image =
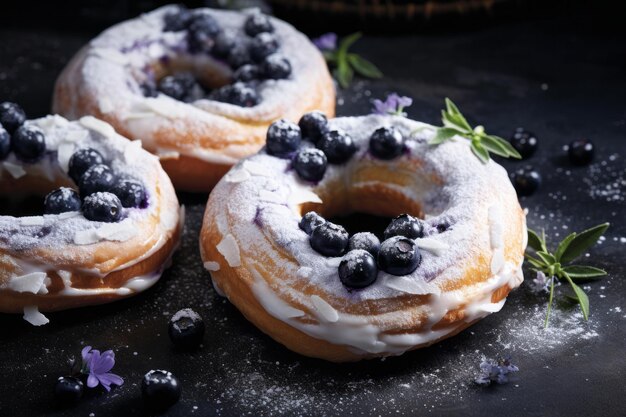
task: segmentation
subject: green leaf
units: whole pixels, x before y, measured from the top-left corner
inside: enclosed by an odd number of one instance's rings
[[[547,249],[545,243],[545,238],[543,239],[534,231],[530,229],[527,230],[528,234],[528,246],[537,251],[542,251],[547,252]]]
[[[531,256],[527,254],[525,256],[529,263],[538,269],[543,270],[544,266],[545,267],[547,266],[542,261]]]
[[[548,326],[549,318],[552,307],[554,296],[554,291],[555,279],[551,278],[550,290],[549,297],[548,305],[544,326],[546,329]]]
[[[556,259],[560,262],[563,254],[577,234],[574,232],[567,236],[560,242],[554,255]]]
[[[352,53],[347,55],[348,61],[354,70],[361,75],[370,78],[381,78],[383,75],[381,71],[372,63],[356,54]]]
[[[594,245],[609,227],[609,223],[604,223],[586,230],[576,235],[569,244],[567,248],[562,252],[560,263],[568,263],[583,253],[585,250]]]
[[[555,257],[551,254],[547,252],[541,251],[537,251],[536,254],[548,265],[552,265],[556,263],[557,262]]]
[[[512,157],[517,159],[521,159],[521,155],[519,153],[510,143],[510,142],[500,137],[493,135],[487,135],[481,140],[485,141],[485,140],[497,142],[500,147],[504,149],[507,153],[507,157]]]
[[[450,128],[444,127],[442,128],[438,128],[435,135],[432,140],[428,143],[432,145],[437,145],[442,143],[450,139],[459,133],[455,130]]]
[[[480,143],[472,141],[471,145],[471,149],[473,153],[477,156],[482,163],[486,164],[489,160],[490,159],[489,154],[482,146]]]
[[[337,68],[333,72],[338,82],[342,88],[347,88],[352,81],[354,73],[351,67],[347,63],[346,61],[339,61]]]
[[[466,130],[471,131],[472,129],[471,127],[459,110],[457,106],[448,98],[445,98],[446,107],[447,111],[446,110],[447,117],[449,121]]]
[[[503,157],[508,157],[509,153],[507,148],[501,145],[501,143],[489,136],[485,136],[481,138],[481,145],[485,148],[490,152]]]
[[[469,139],[472,133],[471,129],[466,129],[454,123],[447,119],[447,114],[445,110],[441,110],[442,116],[442,122],[444,126],[445,127],[450,128],[456,130],[459,134],[468,139]]]
[[[607,275],[606,271],[591,266],[571,265],[570,266],[564,267],[563,270],[565,272],[574,280],[579,279],[583,280],[594,279]]]
[[[564,276],[568,281],[573,290],[576,297],[581,308],[585,320],[588,320],[589,314],[590,309],[588,296],[586,294],[579,286],[574,283],[570,276],[566,273],[563,273]]]
[[[323,51],[322,53],[327,63],[336,63],[337,59],[337,55],[336,51]]]
[[[339,44],[338,53],[345,53],[356,41],[362,37],[362,33],[360,32],[356,32],[343,38]]]

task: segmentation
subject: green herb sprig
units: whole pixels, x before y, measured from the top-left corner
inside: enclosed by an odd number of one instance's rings
[[[569,284],[573,291],[573,295],[566,296],[571,300],[579,304],[584,318],[588,320],[590,308],[587,294],[575,282],[598,279],[607,274],[604,270],[595,267],[571,264],[571,262],[581,255],[587,249],[594,245],[609,227],[609,223],[604,223],[579,233],[572,233],[564,238],[558,245],[554,252],[548,251],[544,231],[540,235],[532,230],[528,229],[528,246],[525,258],[532,266],[534,271],[540,271],[550,278],[549,299],[545,322],[547,328],[554,297],[554,289],[555,279],[564,280]],[[529,253],[530,249],[534,250],[534,254]]]
[[[334,66],[333,74],[342,88],[347,88],[351,83],[354,77],[355,72],[362,76],[369,78],[380,78],[384,75],[374,64],[355,53],[349,52],[349,48],[358,40],[362,37],[361,33],[357,32],[342,39],[336,49],[323,51],[323,54],[328,64]]]
[[[442,111],[442,118],[443,126],[436,129],[436,135],[430,142],[431,145],[437,145],[451,139],[455,136],[459,136],[470,140],[472,151],[482,163],[487,163],[490,159],[490,153],[498,155],[507,158],[512,157],[517,159],[521,159],[519,152],[506,140],[497,136],[487,134],[483,126],[479,125],[473,128],[469,124],[456,105],[448,98],[445,98],[446,109]]]

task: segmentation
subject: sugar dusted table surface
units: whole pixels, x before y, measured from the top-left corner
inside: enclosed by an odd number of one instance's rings
[[[585,286],[591,301],[590,323],[583,322],[579,313],[556,310],[548,330],[542,328],[546,300],[532,294],[526,284],[512,294],[501,312],[489,317],[455,337],[431,347],[401,357],[339,366],[294,355],[259,332],[212,289],[199,257],[197,238],[206,196],[180,195],[187,208],[186,232],[173,266],[153,289],[134,298],[106,306],[49,314],[52,323],[35,329],[18,316],[0,315],[0,415],[106,416],[143,414],[139,386],[143,374],[152,368],[165,368],[176,374],[183,384],[183,399],[169,411],[169,415],[434,415],[542,415],[559,416],[590,415],[619,416],[626,406],[623,390],[626,367],[623,354],[626,341],[626,269],[623,263],[626,252],[626,140],[626,84],[623,33],[577,33],[585,23],[578,18],[509,24],[468,33],[390,38],[372,37],[359,42],[356,50],[379,65],[387,77],[379,82],[359,81],[339,96],[338,115],[369,113],[370,100],[394,91],[414,97],[409,117],[437,124],[444,96],[452,97],[472,122],[480,122],[495,133],[507,137],[519,125],[538,134],[540,150],[528,163],[539,169],[545,181],[536,195],[520,201],[529,210],[528,225],[558,238],[604,221],[613,223],[606,236],[584,260],[609,271],[607,278]],[[20,101],[32,117],[47,113],[53,82],[64,63],[92,34],[65,34],[0,28],[0,100]],[[68,355],[77,355],[85,344],[117,352],[116,370],[127,382],[109,394],[91,392],[75,407],[65,411],[54,410],[51,392],[56,377],[66,373],[64,362]],[[208,329],[203,348],[191,355],[173,351],[167,335],[167,320],[175,311],[190,306],[203,315]],[[510,354],[520,369],[515,380],[504,386],[477,388],[472,383],[482,358]],[[590,167],[572,168],[561,158],[563,145],[582,136],[592,139],[598,148],[595,161]],[[518,162],[505,162],[507,170],[523,165]]]

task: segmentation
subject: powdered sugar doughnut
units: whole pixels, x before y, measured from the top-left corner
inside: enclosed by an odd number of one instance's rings
[[[19,131],[34,132],[44,138],[44,146],[33,160],[24,162],[24,155],[15,151],[0,159],[0,193],[5,195],[36,194],[44,195],[55,188],[63,187],[49,194],[45,201],[45,214],[40,216],[18,217],[0,215],[0,312],[25,313],[25,318],[35,324],[43,324],[48,321],[37,311],[52,311],[108,302],[133,295],[150,287],[158,280],[177,246],[182,231],[180,209],[172,184],[155,156],[143,150],[139,141],[130,141],[119,135],[106,123],[89,116],[72,123],[58,115],[30,121],[12,135],[13,149],[18,149]],[[93,173],[113,175],[111,183],[103,187],[104,182]],[[70,177],[79,178],[79,187]]]
[[[335,91],[323,57],[307,38],[285,22],[264,16],[253,10],[240,12],[205,9],[182,11],[175,6],[166,6],[108,29],[82,49],[67,66],[57,81],[53,105],[54,111],[69,118],[93,115],[112,124],[118,132],[128,137],[141,139],[147,149],[160,157],[163,165],[177,188],[192,191],[208,191],[229,168],[241,158],[257,151],[262,145],[268,125],[278,118],[296,120],[305,112],[318,109],[332,116],[335,108]],[[203,95],[200,86],[191,78],[176,80],[166,76],[187,71],[191,73],[206,87],[215,89],[208,95]],[[190,23],[179,13],[186,13],[202,22]],[[251,29],[248,22],[259,18],[262,23]],[[242,83],[231,84],[235,75]],[[271,26],[264,29],[263,22]],[[182,100],[168,96],[163,91]]]
[[[314,171],[311,164],[323,164],[324,158],[308,158],[302,166],[293,153],[315,154],[309,141],[282,142],[287,153],[282,158],[274,142],[259,153],[240,162],[219,182],[209,198],[200,239],[202,257],[215,285],[255,325],[288,348],[305,355],[339,362],[391,355],[426,346],[453,335],[492,312],[500,311],[510,290],[519,286],[523,279],[521,268],[526,241],[525,217],[505,170],[493,161],[483,164],[472,154],[468,141],[457,138],[437,146],[427,144],[434,134],[434,127],[397,116],[341,117],[328,121],[329,132],[316,141],[317,149],[323,149],[327,164],[319,180],[302,179]],[[407,214],[394,220],[379,239],[366,233],[349,237],[339,225],[327,226],[330,216],[361,212],[384,216]],[[306,214],[315,209],[320,215]]]

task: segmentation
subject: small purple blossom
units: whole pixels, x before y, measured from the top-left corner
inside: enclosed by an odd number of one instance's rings
[[[102,353],[98,350],[92,350],[91,346],[86,346],[81,352],[83,363],[82,373],[88,374],[87,385],[90,388],[94,388],[101,384],[109,392],[112,384],[120,386],[125,382],[120,376],[109,372],[115,364],[115,355],[112,350],[108,350]]]
[[[548,278],[542,271],[537,271],[536,277],[529,283],[530,289],[532,292],[537,294],[543,292],[549,292],[553,281],[555,280],[555,276]]]
[[[317,48],[323,51],[332,51],[336,49],[337,45],[337,34],[332,32],[321,35],[319,38],[314,38],[312,41]]]
[[[474,379],[475,383],[483,386],[487,386],[494,382],[500,384],[506,384],[509,380],[509,373],[518,372],[519,368],[511,363],[511,357],[506,357],[497,361],[490,359],[485,359],[481,362],[480,367],[481,372],[479,376]]]
[[[384,115],[389,114],[391,115],[406,116],[406,112],[403,112],[404,108],[411,106],[413,101],[412,98],[405,96],[400,96],[396,93],[392,93],[387,96],[384,102],[378,99],[373,100],[374,107],[372,113],[377,114]]]

